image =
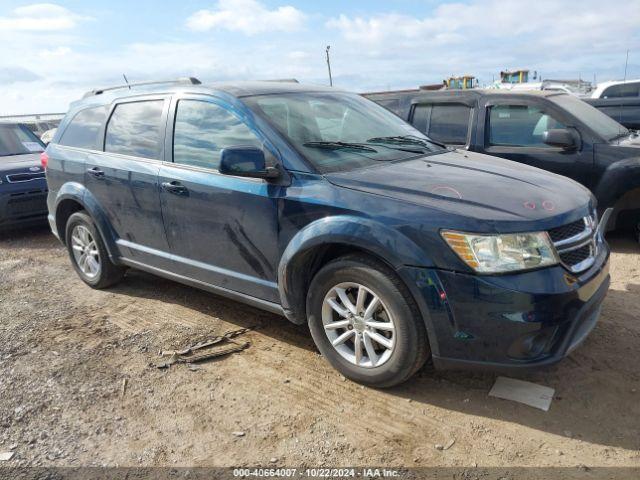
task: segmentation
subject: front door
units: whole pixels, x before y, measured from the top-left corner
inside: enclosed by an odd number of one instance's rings
[[[588,188],[592,188],[593,166],[593,152],[590,144],[582,143],[578,132],[562,114],[539,104],[521,100],[502,100],[486,107],[484,111],[484,137],[484,153],[526,164],[572,178]],[[543,133],[551,129],[568,129],[575,134],[577,149],[566,150],[543,143]]]
[[[169,101],[162,98],[147,99],[120,103],[115,105],[107,122],[103,153],[90,153],[86,160],[85,185],[108,220],[107,224],[114,229],[120,251],[125,258],[161,268],[167,266],[168,247],[161,214],[158,178],[163,153],[166,116]]]
[[[261,179],[243,178],[223,175],[218,172],[221,150],[233,146],[257,146],[264,149],[265,141],[259,132],[247,126],[236,111],[222,101],[204,97],[182,97],[174,100],[171,107],[174,129],[171,145],[173,162],[164,164],[160,169],[161,201],[166,232],[176,272],[190,278],[272,302],[279,302],[276,280],[278,255],[277,244],[278,228],[277,215],[279,187]]]

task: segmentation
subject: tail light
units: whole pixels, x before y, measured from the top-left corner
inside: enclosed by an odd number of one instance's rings
[[[46,169],[48,164],[49,158],[46,152],[42,152],[40,158],[42,167],[45,169]]]

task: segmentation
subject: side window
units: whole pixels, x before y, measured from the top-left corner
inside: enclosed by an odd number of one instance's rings
[[[415,105],[414,111],[412,119],[412,123],[416,129],[425,134],[427,134],[431,112],[431,105]]]
[[[559,129],[566,128],[563,124],[538,108],[525,105],[499,105],[490,107],[489,122],[489,144],[507,146],[528,146],[553,148],[545,144],[542,139],[544,131],[551,129]]]
[[[222,149],[233,146],[254,146],[261,147],[262,143],[250,129],[235,116],[223,108],[212,103],[196,100],[180,100],[178,104],[176,113],[173,146],[173,158],[175,163],[215,169],[219,167],[220,158]]]
[[[151,101],[142,101],[130,103],[123,103],[116,106],[107,126],[105,145],[105,151],[115,153],[153,159],[160,159],[163,141],[161,134],[162,113],[164,104],[164,100],[155,100]]]
[[[605,89],[602,95],[602,98],[631,98],[640,96],[640,83],[626,83],[612,86]]]
[[[467,141],[468,132],[470,121],[470,116],[471,108],[465,105],[453,104],[432,105],[432,108],[429,127],[427,134],[430,138],[443,143],[464,145]]]
[[[75,115],[65,130],[59,142],[61,145],[94,150],[102,150],[101,142],[99,138],[99,133],[102,126],[105,121],[107,113],[107,106],[99,106],[82,110]]]

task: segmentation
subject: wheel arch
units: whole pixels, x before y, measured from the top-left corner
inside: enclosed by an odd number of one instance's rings
[[[102,210],[94,197],[83,185],[76,183],[68,183],[63,186],[58,193],[55,204],[55,227],[61,242],[66,245],[66,227],[69,217],[79,211],[85,211],[93,220],[112,261],[119,257],[119,251],[115,241],[116,237],[115,232],[108,221],[106,215]]]
[[[354,217],[341,216],[318,220],[301,230],[289,243],[280,261],[278,271],[278,285],[282,306],[287,318],[294,323],[303,324],[307,322],[306,307],[306,297],[311,281],[320,268],[336,258],[349,254],[357,253],[366,255],[386,265],[397,274],[413,296],[413,290],[406,285],[406,280],[399,275],[398,270],[405,265],[431,266],[431,262],[422,250],[409,239],[397,231],[371,220]]]
[[[614,210],[607,230],[612,230],[619,227],[620,213],[627,211],[629,206],[640,205],[640,156],[628,159],[620,160],[612,164],[606,169],[593,192],[598,200],[599,211],[603,211],[607,208],[613,208]]]

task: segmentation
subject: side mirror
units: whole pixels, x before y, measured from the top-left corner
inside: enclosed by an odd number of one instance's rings
[[[280,177],[280,170],[275,167],[267,167],[263,150],[259,148],[251,146],[235,146],[222,149],[219,170],[220,173],[227,175],[256,178],[263,178],[268,179]]]
[[[551,129],[544,132],[542,138],[544,143],[551,146],[556,147],[562,148],[566,150],[574,149],[577,147],[576,142],[574,135],[570,130],[566,129]]]

